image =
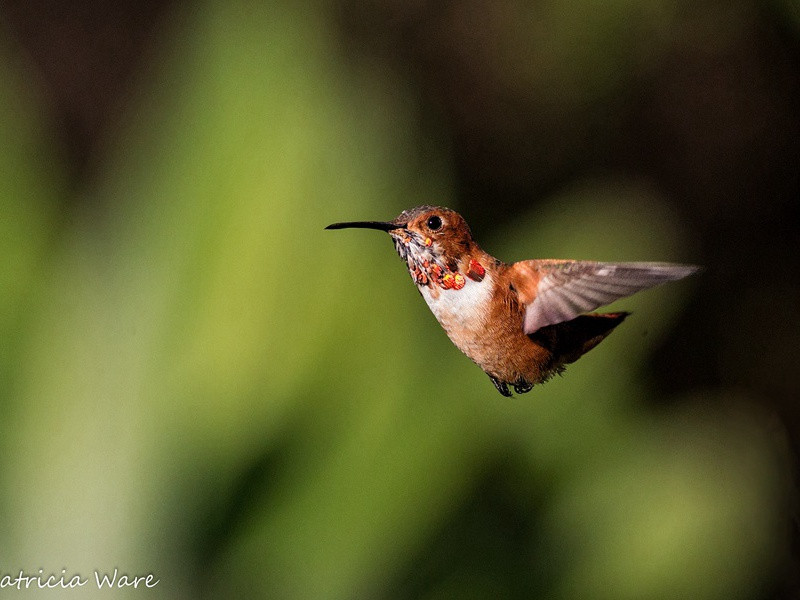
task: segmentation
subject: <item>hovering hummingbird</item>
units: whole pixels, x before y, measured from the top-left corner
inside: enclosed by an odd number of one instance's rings
[[[529,260],[506,264],[483,251],[473,239],[467,223],[458,213],[447,208],[426,205],[407,210],[389,222],[367,221],[335,223],[325,229],[367,228],[389,232],[399,255],[407,264],[412,280],[453,343],[485,372],[502,396],[510,397],[509,384],[520,394],[530,391],[534,384],[544,382],[597,345],[628,316],[627,312],[584,314],[615,300],[668,281],[679,280],[699,270],[696,266],[654,262],[616,263],[568,260]]]

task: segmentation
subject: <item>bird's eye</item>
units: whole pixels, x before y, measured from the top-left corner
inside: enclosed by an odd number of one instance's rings
[[[426,223],[428,228],[433,231],[439,230],[442,226],[442,219],[438,216],[435,215],[428,218]]]

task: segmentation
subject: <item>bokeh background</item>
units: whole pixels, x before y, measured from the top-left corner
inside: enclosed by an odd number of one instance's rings
[[[124,572],[158,577],[152,590],[0,590],[2,597],[361,599],[471,598],[777,600],[800,598],[797,484],[800,437],[800,4],[795,0],[533,0],[258,2],[254,0],[138,1],[3,0],[0,17],[0,574]],[[410,283],[387,238],[376,231],[323,232],[331,221],[388,218],[423,202],[461,210],[484,248],[507,261],[537,257],[684,261],[705,265],[703,274],[617,303],[635,315],[562,377],[513,400],[500,397],[484,374],[453,348]]]

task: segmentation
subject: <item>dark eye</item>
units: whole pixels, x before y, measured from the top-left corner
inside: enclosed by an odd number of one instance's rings
[[[442,225],[442,219],[438,216],[435,215],[428,218],[426,223],[428,228],[433,231],[436,231],[440,229]]]

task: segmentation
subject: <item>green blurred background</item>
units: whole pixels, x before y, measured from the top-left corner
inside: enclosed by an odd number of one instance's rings
[[[776,600],[800,598],[800,552],[796,504],[800,430],[800,4],[795,0],[509,0],[329,2],[6,0],[0,6],[0,561],[0,574],[93,575],[94,570],[156,575],[160,583],[150,590],[0,590],[2,597],[358,599],[469,598]],[[461,210],[484,248],[507,261],[538,257],[697,262],[704,274],[617,303],[635,315],[596,350],[551,383],[511,400],[500,397],[486,377],[451,345],[419,297],[384,234],[322,231],[332,221],[388,218],[423,202]]]

